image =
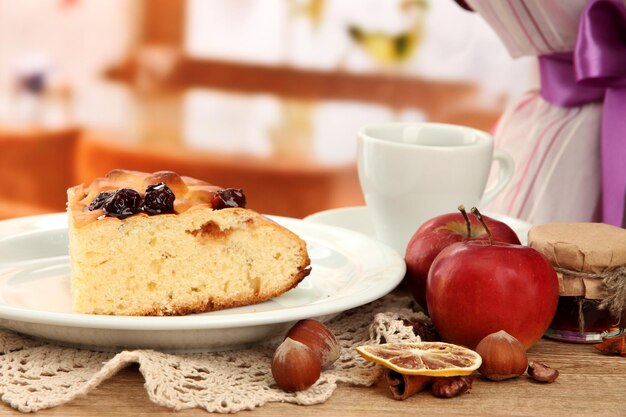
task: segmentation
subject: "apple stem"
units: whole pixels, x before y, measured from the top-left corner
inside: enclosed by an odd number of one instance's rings
[[[474,214],[481,224],[485,229],[489,239],[489,244],[493,246],[493,237],[490,230],[487,225],[482,215],[476,207],[472,207],[471,211],[473,215]]]
[[[458,209],[462,214],[464,218],[466,223],[467,233],[467,237],[470,238],[471,236],[471,222],[464,206],[462,204],[458,206]]]

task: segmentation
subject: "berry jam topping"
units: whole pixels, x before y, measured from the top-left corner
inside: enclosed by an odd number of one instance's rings
[[[122,219],[126,218],[139,212],[141,203],[141,196],[137,191],[127,188],[123,188],[118,190],[103,204],[102,208],[106,214],[106,215]]]
[[[246,199],[244,194],[242,190],[238,189],[229,188],[217,191],[214,197],[212,198],[211,203],[213,209],[218,210],[226,208],[238,207],[245,208],[246,206]]]
[[[124,219],[128,217],[141,212],[151,215],[174,213],[174,209],[175,193],[163,182],[148,186],[143,197],[137,191],[127,188],[123,188],[116,191],[106,191],[99,193],[93,201],[88,206],[88,211],[103,210],[106,216],[115,217],[119,219]],[[214,210],[239,207],[246,208],[246,197],[241,189],[228,188],[217,191],[211,200],[211,205]]]
[[[172,213],[174,212],[174,204],[175,196],[173,192],[165,183],[162,182],[157,184],[148,186],[144,198],[143,204],[141,208],[142,211],[150,215],[155,215],[159,214]]]
[[[108,199],[114,195],[116,193],[113,191],[106,191],[99,193],[96,197],[90,204],[87,209],[90,211],[101,209]]]

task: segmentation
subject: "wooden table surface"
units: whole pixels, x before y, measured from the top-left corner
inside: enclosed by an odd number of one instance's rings
[[[492,382],[476,377],[471,393],[452,399],[436,399],[428,392],[421,392],[404,401],[392,400],[383,381],[372,387],[360,387],[340,386],[326,403],[311,406],[271,403],[251,411],[242,412],[238,415],[263,416],[357,416],[361,417],[390,415],[397,416],[431,415],[460,416],[626,416],[626,358],[603,355],[589,345],[567,344],[544,339],[528,351],[529,360],[540,360],[560,370],[560,376],[554,384],[542,384],[532,381],[525,376],[510,381]],[[136,366],[122,371],[86,396],[65,405],[38,412],[41,416],[124,416],[143,417],[208,415],[204,410],[195,409],[176,412],[152,404],[144,390],[142,377]],[[3,404],[0,408],[0,417],[23,415]]]

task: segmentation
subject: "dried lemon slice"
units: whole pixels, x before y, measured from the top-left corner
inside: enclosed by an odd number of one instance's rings
[[[465,347],[442,342],[415,342],[413,343],[389,343],[378,345],[367,345],[356,347],[357,352],[366,359],[383,365],[401,374],[416,375],[438,376],[442,377],[451,376],[468,375],[480,367],[482,360],[479,354]]]

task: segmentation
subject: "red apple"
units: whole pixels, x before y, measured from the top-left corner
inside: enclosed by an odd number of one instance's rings
[[[480,222],[474,216],[470,219],[465,212],[464,208],[460,205],[458,213],[451,213],[438,216],[421,225],[412,237],[406,249],[405,258],[407,269],[405,280],[414,298],[423,308],[427,309],[426,294],[426,284],[429,270],[434,259],[445,247],[457,242],[472,240],[488,240],[488,234]],[[507,243],[520,244],[520,240],[516,234],[507,224],[486,216],[482,216],[490,230],[494,240]]]
[[[467,241],[453,244],[441,251],[432,264],[428,277],[427,288],[427,299],[430,315],[435,327],[445,341],[474,348],[482,338],[497,331],[504,330],[519,340],[527,349],[540,339],[549,326],[555,313],[558,299],[558,281],[556,273],[550,263],[540,252],[526,246],[484,241]]]

